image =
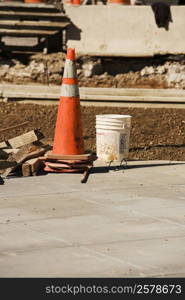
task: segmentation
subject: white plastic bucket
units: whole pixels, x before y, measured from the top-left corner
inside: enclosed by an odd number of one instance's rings
[[[96,147],[98,159],[106,161],[122,161],[123,159],[127,159],[129,151],[129,141],[130,135],[131,119],[131,115],[125,115],[108,114],[104,115],[96,115]]]

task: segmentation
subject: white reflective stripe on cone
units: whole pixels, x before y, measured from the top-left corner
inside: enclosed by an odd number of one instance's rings
[[[72,85],[66,84],[62,84],[61,89],[61,91],[60,96],[67,97],[79,97],[79,90],[78,85]]]
[[[63,78],[77,78],[76,71],[76,67],[75,62],[68,59],[66,59],[65,65],[64,69]]]

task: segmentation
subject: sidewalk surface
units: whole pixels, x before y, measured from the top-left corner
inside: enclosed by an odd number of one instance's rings
[[[185,162],[151,161],[130,161],[127,168],[117,170],[100,167],[96,167],[90,175],[86,184],[81,184],[81,174],[48,174],[44,176],[12,178],[4,180],[4,185],[0,185],[0,277],[185,277]]]

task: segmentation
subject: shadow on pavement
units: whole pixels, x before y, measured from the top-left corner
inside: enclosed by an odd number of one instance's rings
[[[145,163],[141,164],[127,165],[129,164],[121,165],[123,164],[111,166],[111,164],[107,166],[101,166],[93,167],[90,171],[89,173],[91,174],[96,173],[108,173],[110,171],[119,171],[128,169],[141,168],[153,167],[164,166],[182,165],[185,164],[185,162],[183,163],[174,162],[171,162],[167,163],[153,163],[147,164]]]
[[[95,166],[89,169],[82,179],[81,182],[82,183],[87,183],[88,179],[91,174],[102,173],[109,173],[109,171],[123,171],[130,169],[146,168],[149,167],[169,166],[180,165],[184,165],[185,163],[185,162],[179,162],[181,163],[176,162],[160,163],[150,163],[146,164],[146,163],[135,164],[129,165],[125,162],[125,164],[120,163],[120,164],[115,165],[111,165],[111,162],[109,165],[105,166]],[[44,171],[39,171],[41,172],[38,172],[37,176],[41,176],[49,174],[48,173]],[[0,185],[2,185],[4,184],[4,180],[0,177]],[[9,176],[9,178],[19,177],[17,175],[15,176]],[[74,174],[78,174],[83,172],[78,172]],[[134,160],[132,161],[128,161],[130,162],[134,162]],[[21,176],[20,178],[26,178]],[[136,162],[141,162],[141,160],[139,161]],[[67,174],[70,175],[70,173]]]

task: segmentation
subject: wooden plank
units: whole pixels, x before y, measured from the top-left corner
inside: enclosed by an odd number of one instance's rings
[[[0,160],[0,170],[7,169],[8,168],[12,168],[16,166],[18,164],[14,161],[2,160]]]
[[[29,160],[29,163],[31,167],[31,172],[32,176],[38,175],[37,174],[39,170],[40,172],[40,170],[43,166],[43,162],[44,161],[40,160],[40,158],[37,158]]]
[[[20,150],[19,149],[15,149],[9,148],[8,149],[4,148],[5,149],[0,149],[0,159],[7,159],[8,158],[10,154],[15,153],[16,153]]]
[[[29,123],[28,122],[28,121],[24,122],[23,123],[12,126],[6,128],[0,129],[0,133],[12,130],[13,129],[15,129],[23,126]]]
[[[18,149],[14,148],[16,149],[10,148],[3,148],[5,149],[0,149],[1,150],[3,150],[8,156],[13,153],[14,154],[18,152],[20,150]]]
[[[27,6],[28,7],[19,5],[18,7],[12,7],[8,5],[7,5],[3,7],[1,5],[2,3],[0,2],[0,12],[7,12],[5,13],[12,12],[17,13],[24,12],[25,14],[30,13],[39,13],[37,12],[44,13],[61,13],[59,14],[64,15],[64,12],[54,6],[47,7],[49,6],[46,5],[41,7]]]
[[[27,46],[23,45],[25,46],[19,45],[21,46],[7,45],[2,45],[1,48],[2,50],[10,52],[27,52],[31,53],[42,52],[43,50],[43,45],[37,44],[39,45],[31,46]]]
[[[0,9],[5,9],[9,8],[11,9],[15,9],[19,8],[18,9],[22,8],[27,9],[47,9],[58,10],[54,5],[43,3],[28,3],[14,2],[8,1],[6,2],[0,2]]]
[[[3,28],[10,29],[34,29],[34,27],[37,31],[40,30],[60,30],[70,24],[66,21],[67,22],[41,21],[32,21],[10,20],[0,20],[0,28],[3,29]]]
[[[2,149],[0,149],[0,159],[7,159],[9,155],[7,152]]]
[[[43,161],[38,158],[34,158],[32,159],[31,159],[27,161],[22,164],[22,175],[25,176],[33,176],[37,175],[38,171],[40,170],[43,165]]]
[[[7,162],[8,161],[16,162],[16,165],[12,167],[8,168],[2,173],[3,177],[6,177],[12,172],[20,165],[27,160],[38,157],[44,155],[44,153],[50,149],[51,147],[50,145],[46,145],[42,147],[40,147],[35,150],[32,150],[36,148],[32,145],[27,145],[23,147],[15,154],[13,154],[8,158]]]
[[[42,36],[40,37],[55,35],[53,34],[57,34],[57,31],[55,30],[42,30],[44,31],[38,30],[31,30],[13,29],[0,29],[0,35],[5,36],[11,36],[20,37],[18,36],[25,37],[31,37]]]
[[[48,21],[44,21],[38,20],[40,21],[23,20],[0,20],[0,26],[4,26],[2,25],[9,26],[7,25],[14,26],[34,26],[34,25],[46,27],[63,27],[65,23],[66,25],[70,23],[68,22],[58,22],[47,20]]]
[[[0,148],[4,148],[8,147],[7,143],[5,142],[1,142],[0,144]]]
[[[59,12],[49,12],[51,13],[45,12],[37,12],[39,11],[33,12],[20,12],[22,11],[16,12],[12,10],[7,11],[9,12],[5,11],[0,11],[0,19],[11,19],[13,18],[25,20],[30,19],[37,19],[42,20],[46,19],[51,20],[64,20],[69,19],[65,15]]]
[[[86,183],[90,174],[90,172],[92,168],[92,166],[87,166],[87,167],[83,174],[81,181],[81,183]]]
[[[92,156],[92,154],[75,155],[60,155],[49,153],[47,153],[45,157],[52,160],[52,159],[55,160],[90,160],[90,159]]]
[[[8,144],[13,148],[19,148],[25,145],[27,145],[34,142],[39,140],[43,138],[44,137],[42,133],[38,130],[33,130],[21,135],[8,140]]]
[[[25,177],[31,176],[31,167],[28,163],[27,165],[26,162],[22,164],[22,175]]]
[[[3,149],[8,147],[7,143],[6,142],[2,142],[1,144],[0,142],[0,149]]]

